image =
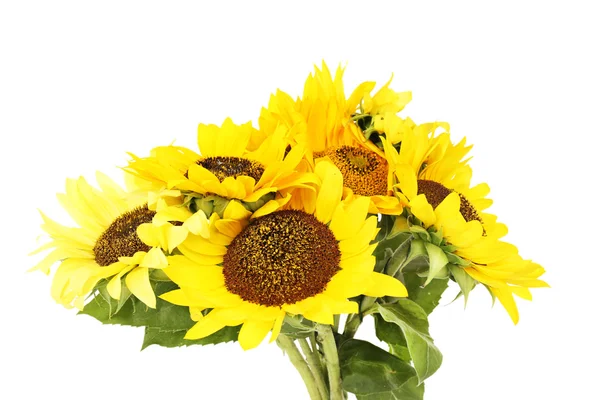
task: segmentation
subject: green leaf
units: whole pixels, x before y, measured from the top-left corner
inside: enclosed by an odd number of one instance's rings
[[[442,295],[448,286],[448,279],[435,279],[428,285],[424,287],[425,278],[420,277],[416,274],[404,274],[405,284],[409,295],[408,297],[420,306],[429,315],[438,305]]]
[[[477,283],[470,275],[465,272],[463,268],[457,266],[452,264],[451,263],[449,267],[452,275],[459,286],[463,295],[465,299],[465,307],[466,307],[467,302],[470,291],[474,288]]]
[[[178,287],[172,282],[157,282],[154,287],[157,298],[156,309],[149,308],[143,303],[132,296],[120,307],[118,312],[113,312],[119,307],[119,303],[115,300],[104,294],[101,288],[98,293],[84,308],[80,313],[90,315],[105,324],[114,324],[134,326],[146,326],[169,331],[182,330],[188,330],[194,323],[191,319],[188,307],[179,306],[165,301],[157,297],[161,294],[162,294]]]
[[[366,395],[356,395],[357,400],[423,400],[424,396],[424,384],[419,384],[417,376],[406,381],[403,385],[396,389],[388,392],[383,392]]]
[[[410,362],[411,359],[406,340],[402,331],[396,324],[386,321],[378,314],[374,314],[373,316],[375,323],[375,330],[377,338],[390,346],[390,352],[397,357],[406,362]]]
[[[432,375],[440,367],[442,360],[442,355],[438,348],[434,345],[433,340],[429,334],[429,327],[426,312],[416,303],[409,299],[399,299],[397,303],[381,305],[377,303],[374,308],[382,317],[386,321],[398,325],[404,334],[412,360],[420,382]]]
[[[175,347],[195,345],[203,345],[223,343],[234,341],[237,341],[238,335],[240,330],[240,326],[232,327],[227,326],[222,329],[202,339],[194,340],[190,340],[184,339],[187,330],[179,330],[175,331],[163,330],[159,328],[146,327],[142,346],[142,350],[151,345],[157,345],[170,348]]]
[[[427,279],[424,284],[426,286],[439,274],[448,263],[448,259],[444,251],[437,246],[431,243],[426,242],[425,245],[429,259],[429,265],[430,263],[429,271]]]
[[[416,380],[415,371],[409,364],[380,348],[368,342],[354,339],[349,339],[341,344],[338,351],[339,355],[343,390],[356,394],[359,399],[363,396],[371,396],[364,398],[373,399],[393,399],[390,394],[396,391],[402,391],[405,385],[412,386]],[[406,391],[411,392],[408,387]]]

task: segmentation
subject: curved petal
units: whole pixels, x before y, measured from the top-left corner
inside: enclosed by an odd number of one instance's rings
[[[365,295],[373,297],[381,297],[385,296],[400,297],[407,297],[408,293],[406,287],[397,279],[384,274],[373,272],[370,277],[371,284],[368,289],[364,291]]]
[[[257,347],[271,330],[273,326],[273,321],[266,321],[248,320],[243,324],[241,329],[239,333],[238,340],[241,346],[244,350],[248,350]]]
[[[126,278],[126,284],[130,291],[140,300],[146,304],[149,308],[156,308],[156,297],[150,284],[148,268],[138,267],[131,271]]]
[[[315,215],[320,222],[327,223],[331,220],[334,212],[342,197],[343,189],[343,176],[337,167],[329,161],[324,160],[316,164],[315,172],[321,180],[321,185],[317,194]]]

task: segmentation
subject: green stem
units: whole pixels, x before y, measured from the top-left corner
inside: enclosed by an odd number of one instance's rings
[[[354,337],[361,323],[361,319],[359,315],[360,314],[349,314],[346,321],[344,332],[343,334],[347,337],[352,338]]]
[[[282,334],[278,336],[277,342],[278,346],[287,354],[290,360],[301,376],[309,393],[310,399],[313,400],[327,400],[322,398],[316,385],[315,381],[308,365],[297,348],[292,339]]]
[[[338,314],[334,315],[334,318],[333,331],[337,333],[339,330],[340,316],[341,315]]]
[[[308,364],[312,373],[318,389],[320,394],[323,399],[329,399],[329,395],[327,387],[325,381],[319,354],[318,353],[318,349],[312,350],[309,345],[307,339],[298,339],[301,348],[306,358]]]
[[[321,342],[324,354],[329,378],[330,390],[330,400],[343,400],[344,396],[342,387],[342,383],[337,348],[333,332],[330,325],[317,324],[318,340]]]

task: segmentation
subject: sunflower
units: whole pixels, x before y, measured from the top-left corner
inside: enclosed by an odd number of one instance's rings
[[[301,145],[289,150],[284,127],[278,129],[270,136],[261,141],[260,133],[249,124],[236,125],[228,118],[221,126],[200,124],[198,130],[198,145],[202,155],[197,155],[192,150],[172,146],[157,148],[149,158],[134,158],[125,169],[140,179],[149,181],[167,190],[168,196],[176,197],[179,192],[183,194],[185,203],[195,202],[195,208],[200,208],[208,202],[212,204],[218,203],[224,206],[233,198],[247,204],[271,200],[277,192],[283,192],[294,187],[302,187],[315,180],[311,174],[298,172],[305,150]]]
[[[313,200],[300,209],[259,210],[253,214],[235,202],[230,202],[222,218],[213,213],[210,232],[205,237],[191,235],[179,248],[186,248],[185,255],[169,257],[169,266],[164,272],[181,288],[165,294],[160,297],[177,305],[189,306],[197,317],[199,309],[212,309],[187,332],[186,339],[203,338],[227,326],[242,325],[239,335],[239,341],[244,350],[256,347],[271,330],[271,342],[278,337],[285,314],[300,314],[316,323],[333,324],[335,314],[358,312],[358,304],[348,299],[362,294],[375,297],[386,296],[407,296],[406,289],[399,281],[389,276],[374,272],[375,259],[372,253],[376,245],[371,243],[377,232],[377,216],[368,217],[369,199],[362,197],[350,198],[342,201],[342,175],[334,165],[328,162],[319,162],[315,170],[320,182]]]
[[[167,260],[163,250],[170,252],[186,238],[187,232],[186,228],[167,224],[156,225],[151,223],[155,214],[140,197],[126,192],[105,175],[98,173],[97,178],[100,190],[93,187],[83,178],[67,180],[66,193],[58,195],[60,202],[79,227],[66,227],[41,214],[45,224],[41,227],[51,236],[52,240],[33,253],[54,249],[33,269],[49,274],[54,263],[61,261],[53,279],[51,292],[54,299],[68,308],[75,306],[82,310],[86,298],[101,280],[108,279],[107,290],[113,298],[119,299],[121,294],[121,279],[125,276],[125,283],[130,292],[150,307],[155,307],[156,299],[149,281],[150,271],[167,267]]]
[[[445,254],[434,248],[430,242],[426,244],[430,259],[444,260],[433,265],[428,280],[445,265],[450,265],[450,272],[461,287],[466,298],[468,292],[477,281],[484,284],[506,309],[514,323],[518,323],[519,315],[513,295],[531,300],[530,287],[547,287],[545,282],[538,279],[545,271],[537,264],[521,258],[515,245],[499,240],[509,232],[504,224],[498,223],[495,215],[484,212],[493,202],[487,198],[490,189],[485,183],[470,188],[471,170],[464,158],[471,147],[465,145],[464,139],[456,145],[452,144],[447,133],[434,137],[433,133],[440,124],[426,124],[417,127],[403,138],[399,153],[388,140],[385,145],[386,152],[396,163],[393,167],[402,202],[409,206],[411,213],[419,219],[428,233],[422,232],[428,238],[430,232],[438,237],[436,245],[443,249]]]
[[[370,212],[395,215],[402,213],[402,207],[393,193],[388,162],[384,151],[363,132],[366,121],[381,113],[399,112],[410,100],[410,92],[400,93],[392,91],[389,87],[390,81],[374,95],[370,94],[375,86],[375,82],[364,82],[356,88],[348,99],[346,99],[343,82],[343,69],[339,66],[334,78],[324,63],[321,70],[315,67],[315,71],[306,81],[302,98],[295,101],[286,93],[279,91],[271,97],[268,108],[262,109],[259,121],[262,131],[269,132],[283,125],[288,128],[289,142],[293,145],[297,143],[305,144],[308,149],[307,154],[310,164],[314,165],[313,159],[326,157],[340,169],[344,178],[344,186],[357,195],[366,196],[371,199]]]

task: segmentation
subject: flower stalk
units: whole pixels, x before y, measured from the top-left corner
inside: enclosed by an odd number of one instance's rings
[[[332,329],[329,325],[318,324],[317,327],[318,340],[322,346],[327,368],[330,388],[330,400],[344,400],[344,391],[343,393],[338,353],[336,344]]]
[[[322,397],[320,393],[315,379],[308,364],[302,356],[302,355],[294,343],[293,340],[285,335],[280,335],[277,340],[277,344],[288,356],[294,366],[301,376],[309,393],[310,399],[313,400],[328,400]]]
[[[315,382],[320,394],[323,399],[329,399],[329,391],[326,384],[324,377],[325,370],[323,371],[320,357],[320,353],[318,348],[311,349],[307,339],[298,339],[301,348],[306,358],[306,361],[312,373]]]

